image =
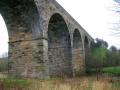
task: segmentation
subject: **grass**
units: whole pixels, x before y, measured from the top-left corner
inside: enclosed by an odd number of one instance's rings
[[[15,78],[11,78],[1,79],[0,82],[0,90],[116,90],[120,90],[120,81],[111,82],[109,81],[113,78],[107,79],[101,77],[98,81],[95,76],[83,76],[85,77],[77,78],[70,78],[62,79],[64,78],[60,79],[61,78],[57,79],[58,78],[52,79],[43,80],[35,79],[31,79]],[[1,87],[3,88],[5,89],[1,89]],[[12,88],[12,89],[9,88],[13,87]],[[14,86],[14,89],[13,88]]]
[[[30,84],[28,83],[27,79],[23,79],[24,78],[8,77],[8,78],[2,78],[0,79],[0,85],[1,87],[0,88],[5,88],[3,90],[14,90],[14,89],[10,89],[10,88],[19,88],[18,90],[20,89],[21,90],[22,88],[26,88]],[[17,89],[16,90],[17,90]]]
[[[120,85],[116,82],[112,83],[114,82],[110,82],[111,78],[110,80],[108,79],[103,78],[101,77],[98,81],[96,77],[92,77],[92,76],[90,77],[83,77],[79,78],[65,79],[57,79],[45,80],[41,80],[31,79],[27,80],[30,82],[30,85],[28,89],[31,90],[120,90],[118,86]]]
[[[86,90],[92,90],[93,86],[93,81],[91,79],[88,83],[88,89]]]
[[[118,75],[116,76],[120,75],[120,66],[115,66],[117,67],[104,67],[100,69],[102,73],[112,74],[113,75]],[[90,69],[89,70],[88,69],[89,73],[96,74],[97,72],[95,68]]]
[[[120,90],[120,81],[116,82],[113,84],[114,87]]]
[[[108,77],[100,77],[98,81],[96,77],[97,76],[83,76],[79,78],[56,78],[41,80],[41,79],[23,78],[14,77],[2,78],[0,80],[0,90],[120,90],[120,81],[115,79],[116,78]]]
[[[106,67],[102,69],[103,74],[104,73],[108,73],[118,75],[120,75],[120,66],[116,67]]]

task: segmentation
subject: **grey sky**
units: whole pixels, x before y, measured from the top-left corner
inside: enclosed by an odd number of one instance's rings
[[[99,38],[103,39],[108,42],[110,46],[113,45],[118,46],[116,47],[120,48],[120,37],[117,37],[113,34],[115,33],[113,29],[116,26],[111,23],[118,23],[120,20],[120,15],[116,13],[112,10],[115,10],[115,8],[118,4],[116,3],[112,0],[68,0],[70,1],[66,0],[56,0],[75,18],[80,24],[81,24],[83,28],[85,28],[86,31],[94,38]]]

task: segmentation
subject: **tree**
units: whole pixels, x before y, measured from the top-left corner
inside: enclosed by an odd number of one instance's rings
[[[108,43],[105,41],[101,39],[99,39],[97,38],[94,46],[92,50],[91,51],[89,58],[89,61],[85,63],[87,63],[88,71],[89,71],[93,68],[95,68],[98,75],[99,72],[100,74],[101,72],[103,67],[104,67],[119,66],[120,64],[120,50],[118,50],[115,46],[111,46],[108,50]]]
[[[107,57],[107,52],[109,51],[105,48],[101,47],[98,47],[94,48],[94,49],[91,54],[90,57],[92,61],[93,59],[93,62],[96,68],[99,69],[103,67],[104,65],[104,61],[105,61]]]
[[[101,71],[100,70],[104,65],[104,63],[107,57],[108,52],[107,47],[108,47],[108,43],[105,41],[101,39],[98,39],[97,37],[96,42],[93,49],[92,50],[90,54],[90,58],[89,56],[90,60],[88,63],[88,65],[91,69],[92,66],[92,68],[96,68],[97,72]]]
[[[110,51],[115,52],[117,52],[117,48],[115,46],[111,46],[110,49]]]
[[[109,55],[108,57],[109,61],[109,66],[116,66],[120,65],[120,55],[119,51],[115,46],[111,46],[109,50]]]
[[[95,47],[100,47],[107,48],[108,47],[108,43],[102,39],[96,38],[96,42]]]

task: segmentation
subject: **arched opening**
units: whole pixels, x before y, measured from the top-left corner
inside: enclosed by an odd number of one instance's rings
[[[76,29],[75,30],[73,34],[73,48],[76,49],[80,49],[81,48],[82,50],[82,41],[80,32]]]
[[[73,53],[72,51],[73,56],[72,54],[73,60],[73,70],[76,76],[80,75],[82,73],[84,65],[83,56],[83,46],[82,42],[81,35],[78,29],[75,29],[74,33],[73,34]]]
[[[86,36],[84,40],[84,44],[85,56],[85,60],[86,72],[88,71],[89,58],[89,54],[90,50],[88,38]]]
[[[0,58],[7,58],[8,56],[8,43],[9,41],[8,36],[8,32],[6,26],[6,25],[3,18],[1,14],[0,15]]]
[[[9,50],[8,54],[9,64],[11,68],[9,71],[10,73],[16,75],[23,76],[27,73],[26,72],[31,74],[32,73],[33,73],[31,64],[33,61],[34,56],[33,49],[33,39],[39,31],[40,26],[39,21],[39,16],[36,5],[34,1],[34,0],[0,0],[0,12],[4,19],[7,27],[9,38]]]
[[[72,62],[71,55],[71,42],[69,32],[66,24],[62,16],[58,14],[54,14],[50,19],[48,29],[48,54],[50,69],[50,75],[53,76],[71,76],[72,74],[72,70],[71,66]]]

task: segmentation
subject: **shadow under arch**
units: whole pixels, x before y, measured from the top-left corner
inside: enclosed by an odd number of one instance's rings
[[[49,62],[50,68],[49,66],[50,76],[72,76],[72,58],[71,51],[72,53],[71,48],[71,41],[68,28],[63,17],[60,14],[56,13],[52,15],[49,22],[48,29],[48,54]]]
[[[73,35],[73,48],[82,48],[83,47],[81,35],[78,29],[75,29]]]

